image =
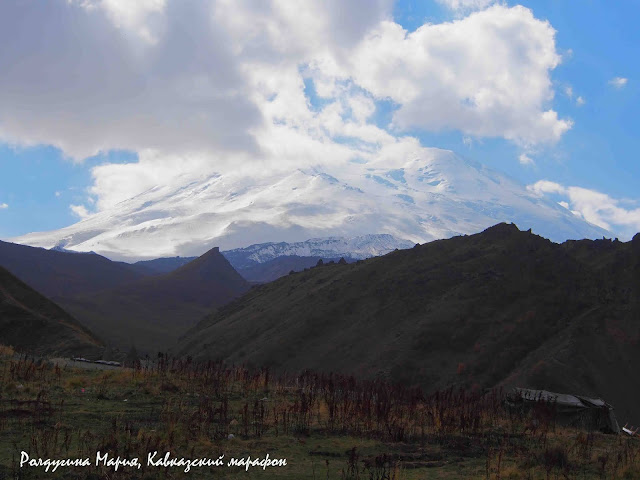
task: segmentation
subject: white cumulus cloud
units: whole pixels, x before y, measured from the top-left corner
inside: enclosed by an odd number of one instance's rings
[[[80,219],[84,219],[90,216],[91,214],[84,205],[75,205],[71,204],[69,207],[73,214],[80,218]]]
[[[620,89],[626,86],[628,82],[628,78],[620,77],[615,77],[609,81],[609,84],[616,88]]]
[[[567,186],[547,180],[542,180],[526,187],[531,191],[541,195],[553,194],[563,198],[559,203],[581,217],[593,224],[608,230],[613,230],[621,232],[625,239],[629,239],[636,233],[640,231],[640,207],[636,207],[633,202],[613,198],[604,193],[576,186]]]
[[[9,208],[9,205],[6,203],[0,203],[0,210],[7,209]]]
[[[502,137],[523,144],[532,144],[557,141],[572,125],[571,119],[561,119],[549,105],[554,95],[549,73],[562,61],[555,47],[555,31],[549,23],[535,18],[532,11],[520,6],[509,8],[497,5],[450,23],[424,25],[411,34],[394,22],[383,22],[366,36],[354,51],[347,71],[357,83],[381,99],[389,98],[400,105],[394,116],[394,124],[399,128],[419,127],[429,130],[458,130],[479,137]]]
[[[523,153],[519,155],[518,159],[520,164],[526,166],[531,166],[535,164],[534,160],[528,155],[525,153]]]
[[[144,40],[150,43],[156,43],[158,40],[156,30],[160,29],[162,25],[160,14],[164,11],[166,4],[166,0],[104,0],[94,3],[86,1],[82,4],[85,8],[91,8],[98,7],[104,9],[110,17],[115,25],[130,31],[139,36]]]

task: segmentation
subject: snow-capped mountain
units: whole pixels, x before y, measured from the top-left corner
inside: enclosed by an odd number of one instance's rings
[[[28,234],[13,241],[48,248],[57,245],[69,250],[93,251],[117,260],[135,260],[172,256],[197,256],[215,245],[227,250],[265,242],[297,242],[320,237],[359,237],[370,234],[385,234],[414,243],[478,232],[498,222],[512,222],[522,229],[532,228],[534,232],[555,241],[563,241],[570,238],[593,238],[611,234],[574,215],[568,209],[538,196],[521,184],[479,164],[464,159],[449,151],[422,148],[416,156],[405,161],[365,163],[349,163],[340,167],[302,168],[286,172],[255,172],[237,171],[213,173],[206,178],[193,178],[178,185],[159,185],[71,226],[55,231]]]
[[[303,242],[288,243],[284,242],[255,244],[248,247],[229,250],[221,253],[237,268],[247,267],[257,263],[264,263],[279,257],[288,256],[310,257],[363,259],[385,254],[396,249],[403,249],[413,247],[414,243],[396,238],[388,234],[371,234],[351,238],[339,237],[317,238],[307,240]]]
[[[52,251],[56,251],[59,252],[77,254],[97,254],[93,251],[86,252],[84,251],[70,250],[63,247],[59,245],[57,245],[49,249]]]

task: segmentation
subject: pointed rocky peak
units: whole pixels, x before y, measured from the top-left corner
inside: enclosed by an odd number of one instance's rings
[[[219,247],[213,247],[198,258],[212,257],[215,256],[220,255],[220,252]]]
[[[238,292],[244,291],[248,288],[248,284],[244,278],[237,272],[221,252],[218,247],[214,247],[199,257],[162,277],[170,282],[177,281],[184,283],[186,285],[192,285],[194,289],[196,284],[202,286],[211,284],[224,285],[224,289],[231,289]]]
[[[185,265],[185,267],[191,264],[200,264],[225,257],[220,253],[219,247],[213,247],[192,261]]]
[[[197,270],[202,274],[206,274],[211,271],[220,271],[220,269],[227,270],[233,270],[233,268],[226,259],[220,252],[219,247],[214,247],[209,250],[199,257],[177,269],[175,273],[181,273],[189,271]]]

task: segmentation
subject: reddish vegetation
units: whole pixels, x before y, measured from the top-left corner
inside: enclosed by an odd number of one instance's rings
[[[637,345],[640,338],[640,334],[631,334],[624,329],[620,323],[620,322],[614,319],[607,319],[606,323],[607,333],[612,338],[618,343],[629,345]]]

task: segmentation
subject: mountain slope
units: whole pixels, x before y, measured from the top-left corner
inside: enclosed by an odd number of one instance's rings
[[[316,264],[319,259],[338,261],[342,257],[349,259],[360,259],[382,255],[397,248],[408,248],[414,245],[410,242],[397,239],[389,235],[366,235],[353,238],[335,237],[310,239],[302,242],[290,243],[284,242],[255,244],[247,247],[223,251],[222,254],[246,280],[256,282],[267,282],[287,274],[292,270],[299,271]],[[146,275],[171,272],[195,259],[197,257],[181,257],[177,256],[136,262],[130,266]]]
[[[255,289],[201,322],[181,340],[176,351],[202,358],[223,358],[230,362],[247,362],[292,371],[304,368],[347,372],[370,377],[381,376],[419,384],[432,391],[452,384],[490,386],[509,384],[603,396],[639,421],[640,411],[632,399],[640,390],[620,380],[633,378],[633,364],[638,359],[637,344],[640,333],[640,266],[640,236],[627,243],[604,241],[567,242],[561,245],[503,223],[476,235],[437,241],[353,264],[325,266],[288,276]],[[599,357],[612,361],[599,363]],[[630,394],[620,394],[625,387]]]
[[[99,355],[103,347],[101,343],[93,334],[83,327],[64,310],[22,282],[4,268],[0,267],[0,344],[11,345],[19,351],[23,351],[39,355],[80,355],[92,357]]]
[[[336,263],[343,259],[350,262],[356,261],[354,259],[341,257],[340,258],[287,256],[281,256],[265,262],[249,266],[238,270],[239,272],[247,281],[260,283],[264,283],[273,281],[292,272],[299,272],[307,268],[315,267],[320,259],[325,263],[333,262]]]
[[[150,276],[126,285],[82,296],[60,298],[58,302],[83,323],[111,344],[125,350],[134,344],[139,351],[150,353],[166,348],[205,314],[235,298],[249,289],[248,283],[237,273],[220,253],[218,248],[214,248],[200,257],[167,274]]]
[[[142,273],[160,274],[169,273],[196,259],[198,257],[181,257],[168,257],[136,262],[131,265]]]
[[[4,267],[33,288],[50,298],[77,295],[113,287],[134,281],[144,277],[141,273],[137,272],[128,264],[117,262],[113,262],[103,256],[90,254],[80,255],[73,253],[37,248],[0,241],[0,266]]]
[[[49,247],[57,245],[74,250],[93,251],[118,259],[136,260],[178,255],[185,256],[199,255],[212,244],[227,250],[259,242],[296,242],[311,238],[333,236],[354,237],[373,233],[388,234],[415,243],[475,232],[501,221],[512,221],[558,242],[570,238],[598,238],[609,234],[577,217],[563,207],[538,196],[520,184],[492,170],[443,150],[418,149],[415,157],[408,159],[387,158],[377,163],[350,163],[326,169],[310,168],[283,172],[234,170],[229,172],[214,172],[207,178],[182,178],[174,184],[157,186],[73,225],[56,231],[25,235],[15,241],[32,245]]]

